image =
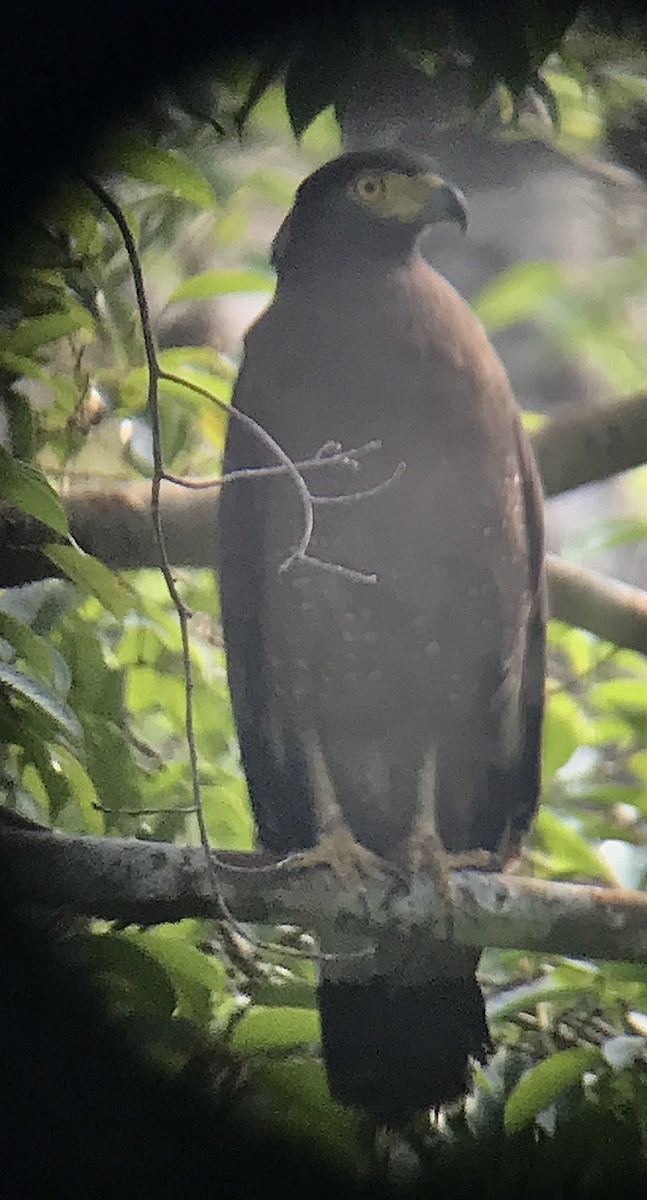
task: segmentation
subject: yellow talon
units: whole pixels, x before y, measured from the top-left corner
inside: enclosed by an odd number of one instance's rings
[[[379,857],[356,841],[348,827],[342,824],[331,832],[322,834],[315,846],[291,856],[284,861],[286,869],[293,870],[311,869],[321,865],[329,867],[348,891],[358,893],[365,891],[365,880],[383,878],[388,871],[388,867]]]

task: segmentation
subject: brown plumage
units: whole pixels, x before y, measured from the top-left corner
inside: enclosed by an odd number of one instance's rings
[[[544,655],[542,505],[536,470],[503,367],[475,316],[449,284],[421,258],[416,235],[432,220],[463,217],[461,200],[416,155],[381,149],[344,155],[307,179],[275,243],[277,296],[248,335],[234,404],[262,424],[295,461],[306,459],[333,439],[349,450],[379,438],[383,447],[362,460],[361,472],[330,466],[307,475],[312,491],[329,496],[352,493],[395,477],[390,485],[366,499],[316,508],[315,535],[308,551],[319,560],[378,575],[374,586],[303,563],[279,570],[302,533],[301,505],[292,482],[285,477],[229,484],[221,501],[221,594],[230,683],[241,749],[261,844],[276,855],[313,846],[319,835],[312,747],[316,743],[339,808],[356,841],[407,871],[412,865],[412,836],[430,778],[437,828],[447,851],[516,849],[537,805]],[[441,942],[425,955],[415,944],[394,951],[387,932],[373,960],[326,967],[319,987],[324,1057],[333,1094],[391,1123],[456,1097],[466,1088],[468,1055],[483,1058],[489,1042],[482,998],[474,977],[478,955]],[[276,465],[270,453],[238,421],[230,421],[225,468]]]

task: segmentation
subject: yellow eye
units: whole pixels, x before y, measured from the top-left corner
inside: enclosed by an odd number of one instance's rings
[[[375,174],[364,174],[354,181],[354,189],[358,198],[368,203],[373,203],[382,198],[385,194],[385,181],[382,176]]]

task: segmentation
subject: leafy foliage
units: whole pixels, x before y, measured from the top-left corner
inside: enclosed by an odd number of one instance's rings
[[[84,184],[69,182],[27,229],[0,332],[0,372],[8,421],[7,447],[0,447],[0,494],[52,528],[49,556],[67,576],[0,595],[0,715],[6,743],[0,759],[0,784],[9,808],[69,831],[185,841],[198,840],[185,735],[186,697],[179,626],[160,573],[141,570],[121,579],[72,544],[56,487],[90,474],[128,481],[151,476],[151,430],[145,407],[148,381],[128,266],[114,227]],[[285,75],[285,89],[271,84],[276,70],[262,67],[258,79],[218,88],[218,129],[247,109],[247,146],[225,142],[194,112],[214,95],[174,104],[173,146],[144,126],[101,147],[94,170],[106,168],[137,239],[161,347],[160,365],[227,402],[236,370],[219,304],[234,295],[265,301],[272,287],[265,249],[302,172],[338,149],[338,133],[328,106],[339,101],[363,35],[348,39],[334,71],[305,32]],[[318,1024],[312,963],[247,949],[250,970],[227,961],[219,934],[202,921],[148,930],[118,930],[96,921],[74,935],[111,1008],[147,1055],[174,1074],[223,1043],[246,1063],[257,1109],[313,1138],[360,1171],[365,1165],[356,1123],[329,1101],[317,1052]],[[646,1119],[647,975],[640,965],[594,964],[516,952],[486,951],[481,970],[499,1051],[487,1069],[479,1070],[468,1110],[434,1133],[436,1162],[455,1144],[507,1134],[558,1138],[580,1121],[625,1120],[628,1099],[635,1105],[635,1129]],[[544,754],[544,804],[524,866],[547,878],[641,885],[647,874],[647,666],[644,660],[577,629],[553,623]],[[480,297],[479,311],[491,330],[532,317],[541,321],[548,344],[563,357],[586,349],[617,388],[645,385],[644,349],[619,313],[616,298],[645,291],[644,254],[574,280],[552,263],[525,263],[492,282]],[[215,846],[251,848],[253,837],[226,686],[216,592],[209,572],[177,572],[183,602],[191,609],[191,659],[200,783],[208,831]],[[166,381],[160,388],[164,465],[176,474],[217,475],[224,434],[223,413],[204,396]],[[599,138],[605,97],[556,61],[545,79],[560,109],[564,146],[588,148]],[[563,27],[543,11],[528,41],[503,58],[504,73],[513,91],[539,66]],[[594,529],[596,541],[644,536],[644,520]],[[494,64],[481,59],[480,87],[490,82]],[[289,125],[303,137],[299,152],[290,140]],[[272,935],[290,944],[291,930]]]

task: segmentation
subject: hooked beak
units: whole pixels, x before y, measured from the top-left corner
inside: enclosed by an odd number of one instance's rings
[[[468,224],[468,213],[464,195],[460,190],[447,183],[438,176],[431,174],[425,177],[429,181],[430,189],[429,199],[425,207],[430,224],[442,221],[449,221],[457,223],[464,234]]]

